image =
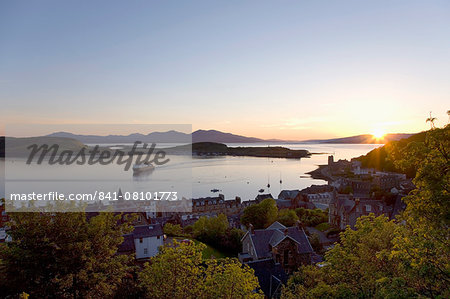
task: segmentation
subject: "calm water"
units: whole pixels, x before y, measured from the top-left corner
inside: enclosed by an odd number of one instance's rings
[[[315,169],[318,165],[327,163],[328,154],[334,154],[335,159],[348,159],[362,155],[381,145],[339,144],[283,144],[282,146],[294,149],[305,149],[313,153],[323,153],[299,160],[249,157],[205,157],[171,156],[169,164],[157,167],[154,172],[147,175],[133,177],[130,171],[125,172],[122,166],[114,164],[104,166],[91,165],[50,166],[46,164],[40,165],[26,165],[24,161],[16,160],[0,161],[0,170],[6,169],[7,175],[7,188],[23,189],[23,192],[40,191],[42,180],[51,180],[55,189],[68,190],[76,189],[78,185],[88,186],[92,190],[107,188],[127,190],[150,191],[178,191],[180,195],[193,198],[216,195],[210,190],[217,189],[228,199],[239,196],[244,200],[252,199],[259,193],[258,189],[264,189],[264,193],[270,193],[276,197],[282,189],[301,189],[314,184],[325,184],[325,181],[312,179],[306,173]],[[229,144],[229,146],[264,146],[260,144]],[[5,194],[4,184],[0,184],[1,195]],[[269,182],[270,188],[266,187]]]

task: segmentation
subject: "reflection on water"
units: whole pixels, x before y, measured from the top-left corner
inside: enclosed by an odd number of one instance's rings
[[[43,180],[52,180],[56,182],[64,182],[65,189],[75,187],[77,182],[89,182],[89,186],[94,189],[100,186],[114,186],[115,190],[119,187],[142,191],[178,191],[181,196],[193,197],[213,196],[219,194],[210,191],[217,188],[227,199],[239,196],[244,200],[252,199],[258,194],[258,190],[264,189],[264,193],[270,193],[276,197],[282,189],[302,189],[314,184],[325,184],[325,181],[312,179],[306,173],[315,169],[319,164],[326,164],[328,154],[334,154],[335,159],[348,159],[365,154],[380,145],[326,144],[286,144],[280,145],[294,149],[306,149],[313,153],[323,153],[299,160],[289,159],[246,157],[206,157],[170,156],[170,163],[157,167],[154,171],[136,176],[132,176],[132,171],[125,172],[122,165],[113,164],[104,166],[98,165],[72,165],[68,166],[28,165],[19,161],[0,161],[0,170],[2,174],[6,163],[8,185],[10,181],[17,187],[22,185],[24,189],[35,188]],[[0,184],[0,193],[3,197],[5,193],[4,184]],[[229,144],[229,146],[253,146],[248,144]]]

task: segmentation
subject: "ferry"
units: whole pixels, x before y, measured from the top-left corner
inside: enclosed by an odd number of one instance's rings
[[[135,174],[137,174],[145,172],[154,170],[155,167],[152,164],[148,163],[139,163],[141,164],[136,164],[132,167],[134,175]]]

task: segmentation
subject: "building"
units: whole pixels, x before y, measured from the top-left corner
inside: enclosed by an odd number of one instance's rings
[[[326,209],[328,206],[331,200],[334,198],[335,194],[335,189],[333,186],[329,185],[313,185],[300,191],[307,198],[308,202],[313,203],[316,208]]]
[[[348,195],[338,194],[335,199],[332,200],[329,205],[329,222],[330,224],[343,230],[348,226],[354,229],[357,218],[371,214],[377,216],[384,215],[390,218],[393,210],[392,206],[388,206],[381,200],[377,200],[353,198],[353,195]]]
[[[373,177],[373,184],[383,191],[389,191],[393,188],[400,189],[400,183],[403,178],[401,175],[392,174],[388,173],[376,173]],[[403,175],[405,180],[406,179],[406,175]]]
[[[275,263],[273,259],[269,258],[268,259],[246,262],[247,265],[254,270],[254,273],[258,280],[260,287],[264,294],[268,298],[280,298],[281,295],[282,285],[286,283],[288,278],[286,273],[280,264]]]
[[[151,224],[149,225],[145,225],[135,226],[133,231],[129,234],[124,235],[124,241],[119,248],[118,251],[119,254],[129,254],[134,253],[137,260],[148,259],[158,254],[158,250],[160,246],[163,246],[164,238],[163,230],[161,224]]]
[[[250,224],[250,229],[245,233],[242,239],[243,248],[242,253],[238,255],[241,262],[256,261],[260,260],[271,259],[277,264],[281,265],[285,272],[289,274],[298,269],[299,265],[306,265],[311,264],[311,258],[313,250],[307,237],[302,227],[298,224],[297,226],[287,227],[278,222],[275,222],[266,229],[261,229],[255,230]]]
[[[236,199],[226,200],[225,199],[223,194],[219,194],[218,196],[214,197],[208,197],[192,199],[192,214],[204,214],[209,213],[230,215],[238,213],[243,209],[244,205],[242,205],[240,196],[235,198]]]

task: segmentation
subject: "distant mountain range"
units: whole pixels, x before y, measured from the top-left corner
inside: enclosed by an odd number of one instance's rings
[[[66,132],[58,132],[47,135],[47,137],[57,137],[72,138],[77,140],[86,144],[91,144],[132,143],[137,140],[149,143],[153,142],[158,143],[188,143],[205,142],[228,143],[317,143],[336,143],[359,144],[364,144],[385,143],[392,140],[398,140],[409,137],[414,134],[388,134],[381,139],[375,139],[371,134],[360,135],[342,138],[299,141],[271,139],[262,139],[253,137],[249,137],[228,133],[221,132],[216,130],[198,130],[190,134],[180,132],[171,130],[166,132],[153,132],[146,135],[137,133],[128,135],[109,135],[105,136],[91,135],[78,135]]]

